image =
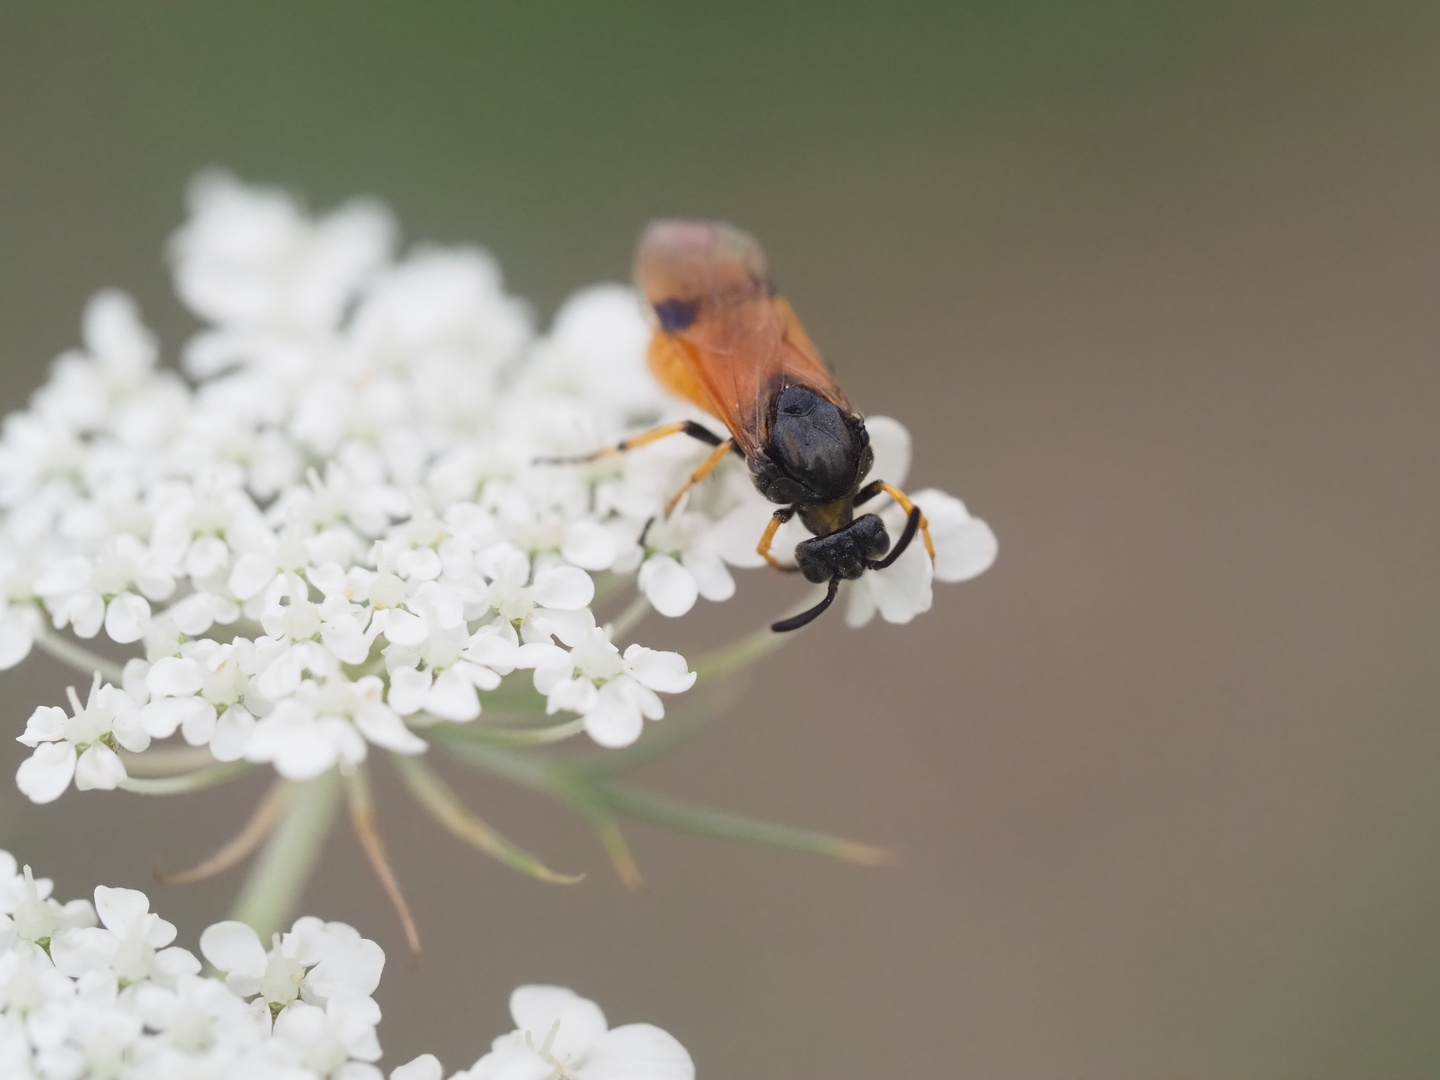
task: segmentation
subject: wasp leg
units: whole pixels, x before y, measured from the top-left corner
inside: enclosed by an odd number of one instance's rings
[[[726,439],[716,444],[712,452],[691,475],[685,483],[667,502],[662,512],[662,516],[668,517],[685,494],[693,487],[705,479],[732,450],[735,444],[733,439]]]
[[[780,633],[791,631],[798,629],[810,623],[831,606],[836,596],[840,582],[840,577],[830,579],[825,597],[813,607],[799,614],[772,624],[771,628],[773,632]]]
[[[856,494],[853,500],[853,505],[858,505],[882,493],[887,494],[908,514],[918,509],[909,497],[895,486],[883,481],[876,480],[862,487]],[[928,527],[928,521],[922,513],[918,516],[918,527],[924,538],[926,549],[933,563],[935,556],[934,547]],[[901,543],[884,564],[888,566],[904,547]]]
[[[795,513],[795,507],[786,507],[778,510],[774,513],[756,548],[757,553],[773,568],[787,572],[793,572],[798,571],[799,567],[781,563],[770,554],[770,549],[775,535],[779,527],[789,521]]]
[[[869,570],[882,570],[893,564],[908,547],[914,539],[921,522],[921,514],[918,507],[913,507],[907,517],[906,525],[899,539],[893,549],[881,560],[867,560],[865,564]]]
[[[651,430],[626,439],[615,445],[586,454],[556,457],[542,457],[535,460],[535,464],[577,464],[589,462],[640,447],[672,435],[683,434],[713,446],[719,446],[724,441],[733,443],[733,440],[725,440],[695,421],[687,420],[665,424]]]

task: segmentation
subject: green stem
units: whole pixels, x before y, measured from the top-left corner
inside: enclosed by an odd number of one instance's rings
[[[643,593],[636,596],[632,602],[610,623],[610,634],[612,641],[625,635],[639,623],[650,610],[650,603]]]
[[[124,677],[122,666],[47,628],[43,628],[35,637],[35,644],[43,652],[82,673],[90,675],[98,671],[104,680],[118,686]]]
[[[118,751],[129,777],[168,777],[191,773],[216,766],[216,760],[208,747],[157,747],[153,746],[142,752]]]
[[[254,863],[233,909],[232,917],[249,925],[267,942],[293,912],[316,864],[319,851],[330,831],[339,803],[339,773],[333,769],[317,778],[298,785],[283,818]]]
[[[863,865],[879,866],[894,859],[885,849],[817,832],[697,805],[684,803],[621,785],[611,784],[598,789],[614,812],[679,831],[762,844],[769,846],[828,857]]]
[[[450,724],[424,729],[426,734],[441,740],[475,741],[502,746],[531,746],[553,744],[583,733],[585,725],[584,717],[580,717],[560,724],[541,727],[519,728],[506,728],[492,727],[480,722]]]
[[[161,795],[182,794],[201,790],[227,782],[254,768],[253,763],[240,761],[221,764],[191,773],[161,777],[128,777],[117,785],[123,790],[145,795]]]
[[[796,635],[775,633],[767,625],[740,639],[698,658],[691,666],[701,680],[721,677],[748,666],[755,661],[787,644]]]
[[[584,875],[566,875],[549,870],[538,858],[507,839],[459,802],[447,784],[418,757],[395,754],[390,759],[409,790],[438,823],[457,838],[516,870],[547,882],[559,884],[576,884]]]
[[[665,754],[690,738],[738,698],[743,688],[734,684],[722,683],[702,691],[692,690],[693,700],[688,700],[661,721],[648,723],[641,738],[629,746],[617,749],[591,750],[579,754],[568,760],[575,770],[591,777],[604,777],[621,775]]]

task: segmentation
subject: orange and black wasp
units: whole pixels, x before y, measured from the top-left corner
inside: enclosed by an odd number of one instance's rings
[[[673,434],[685,434],[715,448],[663,508],[667,517],[690,488],[704,480],[730,452],[744,457],[759,493],[779,505],[756,548],[776,570],[800,570],[809,581],[829,584],[824,599],[806,611],[771,626],[778,633],[806,626],[832,604],[841,581],[892,565],[920,531],[933,560],[934,552],[925,516],[902,491],[881,479],[864,482],[874,460],[862,414],[852,409],[791,308],[770,283],[763,252],[752,236],[723,223],[668,220],[649,225],[636,253],[636,280],[653,313],[656,328],[648,349],[648,366],[665,387],[723,422],[730,434],[725,440],[694,420],[666,424],[594,453],[550,462],[583,462],[642,446]],[[908,513],[905,526],[893,548],[881,518],[872,512],[856,517],[853,509],[884,492]],[[814,536],[796,545],[794,567],[779,562],[770,551],[777,529],[796,515]]]

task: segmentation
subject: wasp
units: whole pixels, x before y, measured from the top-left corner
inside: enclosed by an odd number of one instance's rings
[[[900,489],[880,479],[865,482],[874,460],[862,414],[852,409],[792,309],[771,284],[762,248],[747,233],[723,223],[665,219],[651,224],[641,238],[636,258],[635,279],[653,314],[655,330],[648,348],[648,366],[664,387],[721,421],[730,433],[725,439],[693,420],[666,424],[591,454],[546,460],[553,463],[586,462],[682,433],[714,448],[663,508],[665,517],[731,453],[744,457],[757,490],[768,500],[780,504],[758,542],[757,551],[774,569],[801,572],[811,583],[828,583],[825,597],[810,609],[771,625],[775,632],[793,631],[810,623],[834,602],[840,583],[892,565],[920,532],[933,561],[934,551],[925,516]],[[878,514],[855,514],[855,508],[884,492],[907,513],[906,523],[894,547]],[[778,528],[797,515],[813,536],[796,545],[794,567],[781,562],[770,551]]]

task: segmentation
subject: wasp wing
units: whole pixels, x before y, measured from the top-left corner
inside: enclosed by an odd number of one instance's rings
[[[659,324],[648,354],[652,370],[665,386],[723,421],[747,458],[764,446],[768,433],[770,400],[787,385],[801,384],[811,387],[848,411],[845,399],[787,302],[776,294],[769,280],[763,252],[751,236],[724,224],[663,220],[649,226],[637,254],[636,278]]]

